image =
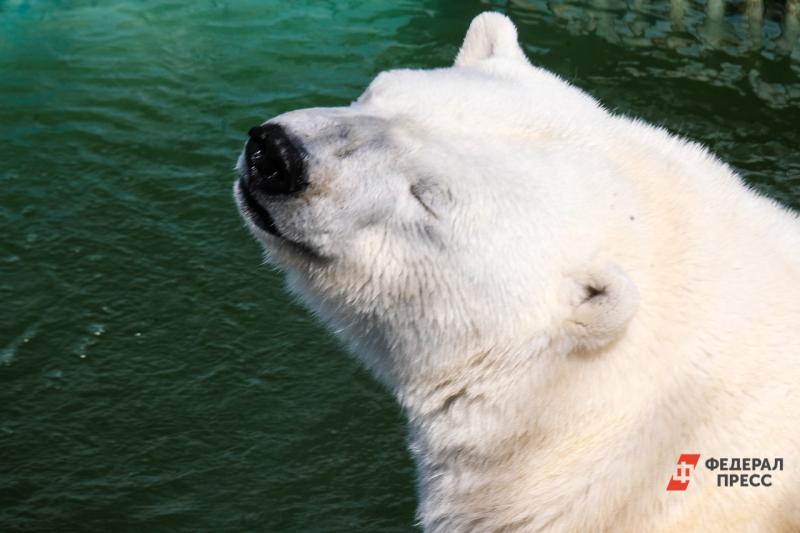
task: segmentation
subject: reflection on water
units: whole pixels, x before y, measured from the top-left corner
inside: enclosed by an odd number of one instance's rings
[[[592,0],[587,2],[555,0],[544,2],[533,0],[512,0],[500,3],[511,13],[519,12],[521,16],[535,17],[537,13],[548,12],[565,23],[572,33],[595,33],[612,42],[620,42],[636,46],[648,45],[665,38],[670,46],[693,41],[706,48],[723,48],[734,56],[744,50],[765,50],[768,55],[791,55],[797,45],[800,22],[800,2],[793,0],[778,1],[744,0],[737,1],[713,0],[694,2],[687,0],[671,0],[667,2],[653,2],[645,0]]]
[[[557,24],[573,35],[597,35],[609,43],[628,48],[645,48],[663,58],[656,50],[671,51],[684,60],[671,65],[673,77],[683,77],[706,82],[734,84],[739,81],[747,81],[756,95],[772,107],[779,108],[798,105],[800,98],[800,0],[778,2],[755,0],[728,2],[723,0],[652,2],[644,0],[592,0],[588,2],[557,0],[543,2],[532,0],[512,0],[505,4],[509,12],[522,22]],[[767,64],[783,64],[792,74],[775,80],[765,79],[759,71],[759,66]],[[721,64],[718,68],[711,67],[708,60],[714,53]]]

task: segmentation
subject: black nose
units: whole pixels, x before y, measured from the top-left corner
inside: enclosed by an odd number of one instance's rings
[[[298,192],[304,189],[307,184],[305,178],[305,162],[306,154],[300,142],[290,137],[282,126],[274,123],[254,127],[249,130],[250,138],[246,145],[245,152],[248,188],[252,191],[258,191],[268,195],[286,195]]]

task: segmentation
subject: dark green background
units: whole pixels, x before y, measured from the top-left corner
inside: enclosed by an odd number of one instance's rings
[[[780,4],[766,3],[762,23],[748,23],[743,2],[729,2],[721,20],[708,18],[703,3],[687,2],[682,17],[669,2],[598,0],[535,2],[420,1],[244,2],[0,1],[0,530],[56,531],[295,531],[410,530],[415,506],[413,467],[406,453],[404,423],[391,398],[283,291],[280,275],[261,263],[261,251],[242,227],[231,199],[232,169],[248,128],[278,113],[299,107],[346,104],[356,98],[372,77],[388,68],[444,66],[452,61],[471,17],[488,8],[508,12],[519,26],[521,40],[534,61],[589,90],[612,109],[637,115],[706,143],[760,190],[796,207],[800,201],[800,47]]]

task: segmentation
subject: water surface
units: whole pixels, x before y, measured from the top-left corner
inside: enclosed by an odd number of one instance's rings
[[[248,128],[276,114],[299,107],[348,104],[380,70],[396,67],[430,67],[450,64],[471,17],[488,8],[507,12],[519,26],[521,40],[534,61],[589,90],[612,109],[641,117],[706,143],[758,189],[796,207],[800,202],[800,55],[797,14],[776,2],[755,11],[742,2],[616,0],[327,2],[0,1],[0,439],[0,531],[410,531],[415,504],[413,466],[406,452],[404,423],[391,398],[283,291],[280,275],[261,263],[261,251],[242,227],[230,196],[234,162]]]

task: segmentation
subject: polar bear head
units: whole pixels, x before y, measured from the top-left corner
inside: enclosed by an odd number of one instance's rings
[[[267,258],[286,272],[289,287],[361,356],[384,381],[395,383],[488,350],[514,357],[534,357],[549,349],[584,350],[603,347],[621,335],[637,307],[637,288],[616,252],[627,246],[625,225],[636,206],[634,189],[615,177],[614,164],[592,140],[610,128],[610,116],[592,98],[547,71],[530,65],[518,43],[512,21],[497,13],[484,13],[473,21],[453,66],[434,70],[397,70],[381,73],[355,102],[346,107],[303,109],[282,114],[253,129],[239,160],[235,196],[247,225],[266,250]]]

